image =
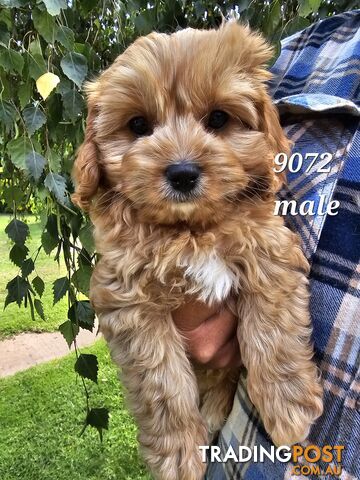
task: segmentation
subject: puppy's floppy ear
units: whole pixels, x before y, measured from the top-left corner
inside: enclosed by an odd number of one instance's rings
[[[274,53],[272,48],[263,37],[262,35],[255,31],[250,29],[250,27],[239,22],[234,18],[227,21],[223,21],[219,29],[220,39],[219,46],[218,57],[224,57],[223,65],[234,63],[239,65],[239,71],[247,71],[252,77],[257,79],[262,82],[271,78],[271,73],[267,70],[267,65]]]
[[[94,140],[95,134],[95,130],[94,123],[96,115],[96,108],[89,103],[89,109],[87,119],[87,124],[84,141],[78,150],[72,173],[75,185],[75,192],[72,196],[73,202],[83,209],[88,210],[90,205],[90,201],[96,193],[98,189],[100,181],[100,174],[99,155],[98,148]]]
[[[287,156],[290,152],[290,142],[286,137],[280,124],[278,112],[276,108],[272,103],[267,94],[260,108],[261,118],[261,123],[260,128],[266,135],[272,151],[272,163],[271,168],[273,168],[275,156],[280,153],[285,153]],[[280,173],[274,173],[273,186],[275,192],[279,190],[286,181],[286,175],[284,171]]]

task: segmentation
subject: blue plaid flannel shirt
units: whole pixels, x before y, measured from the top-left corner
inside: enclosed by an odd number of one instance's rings
[[[280,57],[272,68],[274,78],[270,86],[281,116],[283,126],[289,138],[294,142],[293,151],[303,154],[328,152],[334,155],[329,173],[319,173],[319,161],[306,173],[306,165],[299,173],[287,173],[288,184],[280,193],[280,199],[313,200],[317,206],[321,195],[326,195],[326,205],[332,200],[341,201],[337,215],[287,216],[288,225],[300,235],[304,251],[311,265],[310,283],[311,293],[310,305],[314,331],[315,358],[321,370],[324,389],[324,413],[312,429],[309,438],[304,444],[327,445],[344,445],[341,480],[360,479],[360,229],[360,9],[328,18],[284,40]],[[223,455],[231,445],[237,453],[239,445],[250,447],[261,444],[267,449],[272,445],[246,392],[246,373],[241,376],[232,412],[219,437],[218,444]],[[251,480],[267,480],[319,478],[314,476],[293,476],[291,463],[254,462],[240,463],[230,460],[225,463],[210,463],[206,476],[208,480],[240,479]],[[315,464],[323,468],[327,466],[320,462]]]

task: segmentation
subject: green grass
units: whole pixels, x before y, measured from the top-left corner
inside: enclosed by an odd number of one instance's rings
[[[98,385],[89,382],[92,407],[108,407],[110,411],[110,421],[109,430],[104,432],[104,437],[102,445],[96,430],[88,427],[83,435],[79,437],[85,415],[85,398],[81,383],[74,373],[74,355],[33,368],[9,378],[0,380],[0,480],[150,480],[150,476],[141,462],[137,451],[136,428],[131,417],[124,406],[123,393],[104,341],[100,340],[95,345],[83,351],[97,354],[99,361],[99,380]]]
[[[8,215],[0,215],[0,257],[1,261],[0,274],[0,339],[9,336],[26,331],[52,331],[57,330],[58,326],[66,320],[67,314],[67,303],[65,298],[53,306],[52,284],[54,280],[65,275],[66,271],[64,264],[59,265],[53,259],[53,255],[47,256],[42,250],[40,253],[36,262],[36,273],[31,274],[30,279],[38,275],[45,281],[45,291],[42,298],[46,321],[41,320],[36,314],[36,321],[31,320],[30,310],[21,305],[20,309],[15,303],[8,306],[4,312],[3,307],[7,293],[6,288],[7,283],[15,276],[19,273],[19,268],[12,263],[9,258],[9,252],[12,246],[12,243],[7,236],[4,230],[11,219]],[[36,221],[34,216],[27,216],[25,220],[29,225],[31,237],[27,241],[27,245],[29,249],[29,255],[32,255],[37,249],[41,243],[40,239],[42,231],[40,223]]]

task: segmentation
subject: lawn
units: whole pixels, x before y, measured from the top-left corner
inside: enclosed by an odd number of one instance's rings
[[[36,272],[29,277],[32,278],[38,274],[45,281],[45,291],[42,298],[45,315],[45,322],[36,315],[36,321],[32,321],[29,310],[22,306],[19,308],[15,303],[10,305],[3,311],[3,307],[7,292],[6,289],[7,282],[19,273],[19,268],[12,263],[9,258],[9,251],[12,245],[4,230],[11,219],[8,215],[0,215],[0,257],[1,261],[0,274],[0,339],[24,331],[52,331],[57,330],[58,326],[66,320],[67,314],[67,303],[65,298],[53,306],[52,282],[66,274],[65,266],[54,261],[52,256],[47,255],[41,251],[36,262]],[[29,249],[29,255],[33,254],[37,249],[41,243],[40,239],[42,231],[40,223],[34,216],[28,216],[22,221],[26,221],[29,225],[31,237],[27,240],[27,245]]]
[[[39,366],[0,381],[0,480],[151,480],[138,455],[136,436],[136,428],[131,417],[124,406],[123,393],[104,341],[100,340],[82,352],[95,353],[99,360],[99,381],[97,386],[90,382],[91,400],[91,407],[107,406],[110,411],[110,419],[109,430],[104,433],[103,443],[100,443],[98,432],[89,427],[81,437],[80,434],[85,414],[85,399],[81,384],[73,371],[74,355]]]

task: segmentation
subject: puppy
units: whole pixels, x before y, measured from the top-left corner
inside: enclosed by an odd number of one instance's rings
[[[282,218],[273,216],[274,196],[283,180],[273,172],[273,159],[277,153],[290,151],[264,83],[270,76],[264,67],[271,55],[269,47],[258,35],[231,20],[216,30],[204,31],[188,29],[170,35],[154,33],[136,40],[98,79],[87,87],[89,112],[85,140],[78,153],[74,168],[75,189],[74,201],[89,212],[95,227],[95,239],[100,258],[92,277],[90,297],[115,362],[119,365],[131,408],[139,427],[139,439],[144,457],[156,478],[163,480],[200,480],[205,470],[198,447],[205,444],[221,428],[232,406],[238,372],[229,370],[208,372],[196,371],[189,361],[184,340],[173,324],[171,312],[193,297],[207,304],[225,303],[235,297],[241,357],[247,372],[247,390],[268,432],[275,444],[291,444],[305,439],[313,422],[322,412],[322,393],[312,352],[307,281],[308,265],[300,249],[297,237],[285,226]]]

